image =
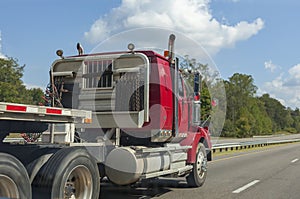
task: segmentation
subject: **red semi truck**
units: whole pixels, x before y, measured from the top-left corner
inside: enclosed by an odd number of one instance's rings
[[[48,106],[34,106],[6,103],[0,103],[0,131],[2,140],[9,132],[22,133],[41,133],[41,141],[27,144],[6,143],[2,141],[0,149],[0,197],[17,198],[66,198],[91,199],[99,197],[101,179],[106,178],[111,182],[118,185],[129,185],[144,179],[166,176],[179,177],[186,176],[187,184],[192,187],[199,187],[203,185],[207,172],[207,161],[212,160],[210,135],[207,128],[200,126],[200,102],[199,95],[200,81],[199,72],[189,72],[195,88],[191,89],[183,76],[184,71],[179,70],[179,59],[175,57],[173,48],[175,36],[171,35],[169,39],[169,48],[167,53],[163,56],[153,51],[135,51],[132,43],[128,47],[129,51],[121,52],[90,54],[81,54],[76,56],[64,57],[61,49],[56,53],[62,58],[53,62],[50,72],[50,82],[45,97]]]

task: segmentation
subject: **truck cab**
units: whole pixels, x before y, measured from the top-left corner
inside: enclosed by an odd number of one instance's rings
[[[200,112],[199,105],[199,101],[194,100],[194,93],[199,91],[193,91],[190,85],[185,81],[177,67],[170,65],[170,61],[165,57],[153,51],[128,51],[130,52],[104,53],[73,56],[55,61],[51,69],[53,82],[53,86],[58,92],[54,101],[59,103],[62,107],[90,110],[93,112],[93,121],[92,125],[84,126],[78,126],[78,128],[84,128],[86,132],[94,132],[98,129],[102,130],[104,134],[112,128],[117,128],[124,132],[121,137],[124,143],[132,144],[136,142],[139,144],[149,144],[171,142],[177,142],[186,137],[188,132],[195,131],[196,126],[200,124],[199,118]]]
[[[173,167],[171,161],[166,161],[163,153],[171,150],[174,156],[177,152],[182,153],[184,158],[177,161],[174,169],[183,169],[179,172],[181,176],[193,169],[192,165],[196,163],[199,150],[204,150],[204,160],[200,167],[206,171],[206,161],[211,159],[211,143],[208,129],[200,126],[200,99],[195,96],[199,96],[199,72],[188,72],[193,82],[194,90],[183,76],[184,70],[179,69],[179,59],[174,57],[172,51],[168,50],[168,56],[163,56],[156,52],[150,50],[144,51],[135,51],[129,48],[129,51],[79,55],[75,56],[65,57],[54,62],[51,68],[52,89],[57,91],[52,100],[54,104],[65,107],[92,111],[92,124],[80,124],[76,126],[83,140],[98,141],[104,141],[111,146],[101,160],[105,165],[106,175],[116,184],[126,184],[134,182],[150,173],[156,173],[149,176],[157,176],[161,175],[160,171],[168,167],[170,173],[175,172],[169,169]],[[167,165],[161,165],[147,171],[139,171],[135,170],[130,172],[116,172],[116,168],[110,169],[116,165],[118,159],[134,156],[135,162],[133,168],[139,168],[139,157],[142,157],[143,161],[147,162],[148,153],[155,154],[155,160],[150,159],[159,165],[163,158]],[[192,177],[194,184],[204,184],[199,179]],[[116,178],[122,175],[126,176],[121,180]],[[136,173],[141,173],[136,178]],[[160,151],[157,155],[155,151]],[[128,173],[132,174],[129,178]]]

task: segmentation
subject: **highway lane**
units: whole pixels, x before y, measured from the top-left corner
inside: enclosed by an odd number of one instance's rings
[[[244,152],[240,152],[229,155],[215,157],[214,161],[209,163],[209,169],[206,182],[202,188],[188,188],[184,178],[172,179],[162,178],[141,184],[136,187],[116,187],[110,184],[102,183],[100,198],[125,198],[132,199],[155,198],[164,199],[187,198],[202,198],[206,199],[231,198],[251,198],[273,199],[300,198],[300,143],[288,144]]]

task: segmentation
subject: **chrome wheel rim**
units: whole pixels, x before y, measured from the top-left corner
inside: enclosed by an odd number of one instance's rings
[[[199,151],[197,159],[197,173],[200,178],[203,178],[206,170],[206,162],[205,157],[202,151]]]
[[[82,165],[79,165],[72,170],[66,180],[64,188],[64,199],[91,199],[92,197],[93,187],[92,176],[88,168]]]
[[[20,198],[20,196],[18,188],[15,182],[9,177],[5,175],[0,175],[0,195],[1,197],[10,198]]]

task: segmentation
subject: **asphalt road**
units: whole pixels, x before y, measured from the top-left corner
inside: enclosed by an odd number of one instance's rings
[[[198,199],[202,198],[207,199],[229,199],[233,198],[250,199],[300,199],[300,142],[286,145],[276,146],[269,148],[263,148],[255,151],[239,152],[236,154],[227,155],[215,157],[214,161],[209,163],[209,168],[206,182],[202,188],[188,188],[184,178],[169,179],[163,178],[157,179],[140,184],[136,187],[116,187],[107,183],[102,183],[100,199],[113,199],[117,198],[128,199],[143,199],[147,198],[164,199]]]

